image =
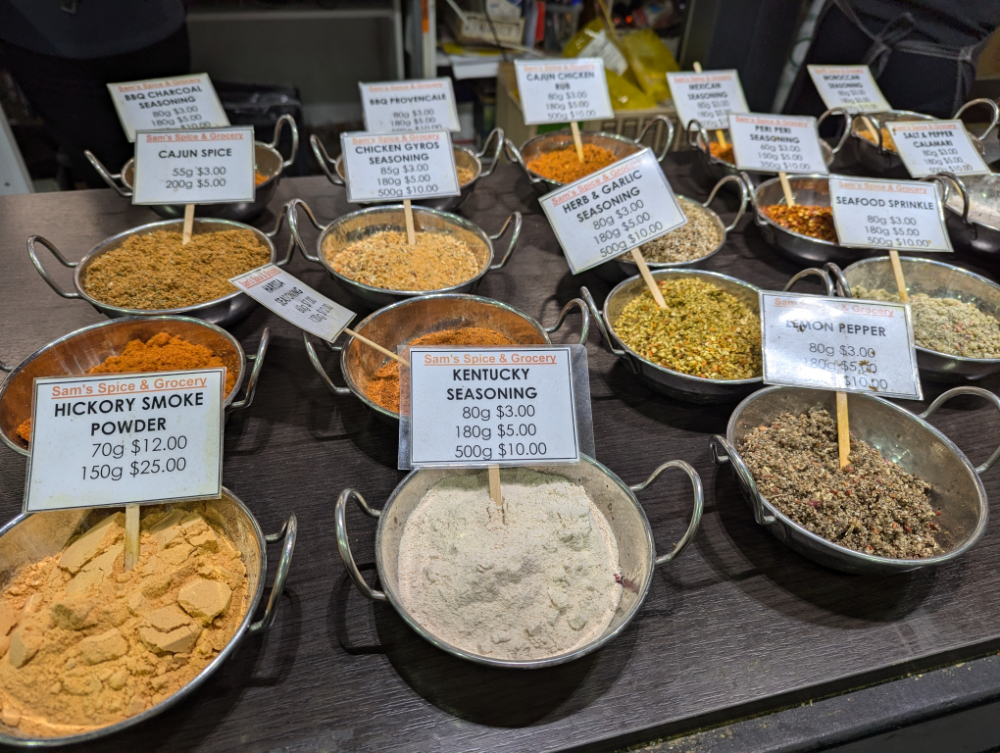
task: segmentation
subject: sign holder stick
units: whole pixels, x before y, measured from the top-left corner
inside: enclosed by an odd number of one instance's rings
[[[716,129],[717,140],[724,151],[728,146],[723,129]],[[696,61],[693,64],[693,68],[696,73],[702,73],[702,67],[700,62]]]
[[[193,231],[193,225],[195,209],[195,204],[185,204],[182,240],[182,245],[186,245],[190,243]]]
[[[898,252],[898,251],[892,248],[889,252],[890,259],[901,302],[906,303],[909,301],[907,290]]]
[[[127,572],[132,570],[139,560],[140,539],[139,533],[140,529],[140,504],[130,504],[125,507],[126,516],[124,550],[124,570]]]
[[[656,283],[638,246],[631,250],[631,254],[658,307],[662,309],[666,308],[666,304],[661,292]]]
[[[570,125],[575,147],[579,161],[584,163],[584,156],[582,142],[578,125],[576,121],[571,121]]]
[[[779,172],[779,178],[785,198],[787,206],[791,207],[795,206],[794,196],[786,172]]]
[[[408,245],[414,245],[416,241],[415,236],[415,228],[411,199],[404,199],[403,202]]]
[[[406,359],[363,336],[359,334],[350,328],[345,327],[342,331],[358,340],[395,360],[409,369],[411,363]]]
[[[502,501],[500,475],[500,468],[498,464],[489,464],[488,469],[489,491],[491,500],[499,507],[502,508]]]

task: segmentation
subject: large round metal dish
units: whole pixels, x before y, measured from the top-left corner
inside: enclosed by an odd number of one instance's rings
[[[456,294],[433,294],[405,300],[374,312],[352,329],[356,332],[395,353],[398,347],[422,336],[447,329],[470,327],[485,327],[502,333],[518,344],[529,345],[551,344],[550,335],[560,328],[571,308],[579,308],[582,316],[580,344],[585,344],[589,331],[589,310],[582,300],[574,299],[566,303],[553,327],[545,328],[534,318],[505,303],[479,296]],[[303,331],[303,339],[310,361],[328,389],[335,395],[353,395],[380,419],[390,423],[398,422],[399,414],[376,403],[367,396],[367,387],[374,374],[388,362],[388,357],[351,336],[340,346],[323,341],[328,350],[340,354],[340,370],[347,386],[342,387],[334,383],[322,365],[308,334]]]
[[[852,117],[850,127],[856,158],[866,170],[875,176],[890,178],[908,178],[909,174],[896,149],[883,143],[881,130],[887,123],[900,122],[933,121],[937,119],[932,116],[916,112],[899,110],[891,110],[879,112],[856,114]],[[1000,118],[1000,109],[995,101],[987,99],[976,99],[968,102],[958,109],[952,119],[959,119],[965,111],[976,105],[984,105],[990,108],[991,115],[988,127],[978,136],[969,133],[973,143],[982,154],[983,149],[982,142],[994,128]]]
[[[270,329],[265,327],[256,355],[247,356],[239,342],[229,333],[217,326],[194,318],[175,316],[150,317],[113,319],[79,329],[58,339],[35,352],[15,367],[0,387],[0,438],[8,447],[25,456],[29,454],[28,445],[17,433],[17,428],[26,420],[31,418],[35,379],[68,375],[82,375],[111,356],[119,354],[129,342],[136,339],[146,341],[161,332],[180,337],[190,343],[207,347],[235,374],[235,384],[223,402],[226,412],[243,409],[252,404],[259,375],[270,340]],[[241,401],[234,400],[246,378],[246,393]],[[248,379],[246,373],[247,361],[254,362]]]
[[[505,148],[508,159],[521,167],[531,183],[539,193],[545,194],[566,184],[548,178],[529,169],[528,164],[542,154],[562,149],[573,148],[574,143],[571,130],[567,128],[538,135],[527,141],[518,149],[509,139],[505,139]],[[660,153],[655,155],[657,162],[661,162],[674,139],[674,126],[668,117],[660,115],[650,119],[643,127],[634,140],[617,134],[602,132],[580,132],[582,144],[590,144],[607,149],[613,153],[616,161],[636,153],[646,148],[641,142],[651,127],[658,122],[665,123],[668,130],[667,138]]]
[[[977,255],[993,258],[1000,250],[1000,176],[996,172],[984,175],[950,176],[959,190],[949,193],[945,203],[947,228],[954,247],[958,250],[967,251]]]
[[[588,288],[581,287],[581,295],[591,310],[591,316],[599,328],[602,340],[608,352],[625,361],[634,374],[654,391],[682,401],[702,404],[731,402],[741,399],[762,386],[762,376],[743,379],[710,379],[685,374],[654,363],[629,348],[617,335],[614,325],[624,308],[633,300],[648,290],[645,282],[639,274],[617,285],[608,295],[603,310],[599,310]],[[710,271],[693,269],[650,270],[654,280],[678,279],[686,276],[696,278],[713,285],[736,298],[759,316],[759,288],[730,276]],[[784,289],[788,290],[802,277],[814,275],[822,279],[829,295],[833,295],[834,289],[830,278],[823,270],[810,268],[801,271],[789,280]]]
[[[86,293],[83,285],[89,265],[101,255],[117,249],[129,238],[161,231],[182,232],[183,219],[161,221],[140,226],[117,234],[103,241],[86,253],[79,262],[70,262],[53,243],[38,235],[29,237],[27,243],[29,256],[37,271],[55,292],[63,298],[85,300],[101,313],[111,317],[182,315],[190,316],[222,326],[236,321],[249,313],[255,303],[251,298],[234,287],[233,292],[221,298],[174,309],[151,310],[131,309],[110,305],[92,297]],[[283,267],[290,258],[293,246],[290,242],[284,259],[278,260],[273,238],[280,230],[290,205],[285,205],[273,230],[267,233],[245,224],[229,220],[202,218],[195,218],[193,228],[194,235],[237,229],[251,231],[269,251],[269,261]],[[75,292],[66,292],[50,277],[38,258],[36,244],[46,247],[63,266],[74,269],[73,284]]]
[[[1000,321],[1000,285],[980,275],[946,263],[921,258],[901,257],[900,261],[909,294],[922,293],[934,298],[954,298],[973,305]],[[918,367],[923,376],[940,381],[954,381],[977,380],[1000,370],[1000,358],[969,358],[933,350],[917,344],[916,348]],[[888,257],[875,257],[856,262],[842,271],[835,264],[827,265],[837,284],[838,294],[851,298],[853,286],[861,286],[871,289],[897,290],[891,263]]]
[[[475,152],[467,147],[453,144],[453,151],[456,168],[464,167],[472,171],[474,176],[469,182],[460,185],[460,195],[429,199],[415,200],[412,204],[444,211],[455,211],[465,203],[480,179],[491,175],[497,165],[504,140],[504,131],[500,128],[495,128],[488,136],[481,151]],[[310,142],[314,156],[330,182],[341,187],[346,187],[347,178],[342,155],[332,160],[317,135],[311,135]],[[489,153],[489,165],[485,167],[485,159]],[[370,204],[363,202],[358,202],[362,206]]]
[[[621,582],[624,587],[618,609],[602,634],[587,644],[567,652],[539,659],[523,660],[500,659],[470,652],[443,641],[411,616],[398,594],[398,550],[403,531],[410,515],[430,488],[444,477],[482,473],[474,469],[426,469],[413,471],[401,481],[381,511],[371,509],[359,493],[349,487],[339,496],[336,507],[337,543],[346,568],[362,594],[374,601],[388,601],[415,632],[433,645],[455,656],[480,664],[509,669],[534,669],[570,662],[600,648],[624,631],[643,603],[649,588],[654,569],[673,560],[682,553],[696,534],[702,514],[703,496],[701,480],[696,471],[684,461],[675,460],[661,464],[644,483],[629,487],[607,468],[595,460],[582,455],[579,464],[537,466],[533,470],[562,476],[584,487],[589,497],[603,513],[617,541]],[[663,471],[671,467],[680,469],[689,476],[693,487],[693,510],[686,532],[670,553],[656,557],[651,527],[634,493],[643,491],[658,478]],[[372,589],[363,579],[354,561],[346,528],[346,505],[352,496],[365,513],[378,519],[375,546],[376,565],[383,591]]]
[[[263,212],[273,197],[284,171],[294,163],[299,145],[298,129],[291,115],[286,114],[281,116],[275,124],[274,137],[270,143],[254,141],[256,171],[267,176],[267,180],[256,186],[254,200],[250,202],[241,202],[199,205],[196,210],[197,216],[241,221],[249,221]],[[91,151],[85,150],[86,157],[108,185],[125,198],[132,199],[134,187],[134,158],[127,161],[119,173],[112,174]],[[150,205],[150,209],[160,216],[169,219],[183,218],[185,205]],[[283,126],[287,123],[291,129],[292,143],[289,159],[284,159],[277,149]]]
[[[291,563],[297,531],[296,515],[290,515],[279,533],[265,536],[253,515],[237,496],[223,486],[221,497],[208,503],[212,506],[212,522],[220,527],[241,553],[248,580],[247,598],[245,615],[228,643],[199,674],[180,690],[144,712],[120,722],[83,733],[58,737],[29,738],[18,734],[17,730],[0,724],[0,744],[22,747],[51,747],[84,743],[108,736],[149,720],[190,696],[233,654],[247,633],[259,633],[268,629],[276,616],[276,609]],[[7,583],[22,567],[58,553],[73,535],[114,513],[116,509],[94,508],[19,515],[0,529],[0,582]],[[252,621],[263,595],[267,571],[266,543],[283,540],[283,548],[263,617],[256,622]],[[179,503],[173,506],[183,509],[193,503]]]
[[[730,464],[741,490],[753,510],[756,522],[801,555],[830,568],[850,573],[885,576],[939,565],[957,558],[974,546],[985,530],[988,517],[987,497],[979,476],[991,467],[1000,455],[1000,448],[982,465],[974,468],[957,446],[926,420],[946,401],[959,394],[978,395],[988,400],[1000,411],[1000,397],[976,387],[956,387],[942,394],[923,413],[916,415],[882,398],[865,394],[848,393],[851,433],[875,448],[887,459],[932,484],[931,504],[942,511],[939,521],[944,533],[945,554],[925,559],[894,559],[870,555],[838,545],[807,530],[778,511],[759,490],[737,449],[749,432],[761,425],[769,425],[784,411],[800,414],[814,406],[824,408],[832,414],[836,411],[835,392],[778,386],[766,388],[745,399],[734,411],[728,424],[726,437],[714,436],[709,444],[716,464]]]
[[[325,225],[320,224],[312,211],[304,201],[297,199],[290,201],[289,221],[293,240],[305,258],[314,263],[322,264],[356,304],[369,310],[383,307],[406,299],[433,293],[465,293],[474,291],[487,272],[503,269],[517,245],[522,225],[521,212],[513,212],[496,235],[488,235],[475,224],[457,215],[423,207],[413,207],[414,224],[417,232],[439,233],[451,235],[466,243],[474,250],[480,265],[479,272],[469,280],[442,290],[389,290],[368,285],[349,278],[336,271],[324,251],[324,246],[332,246],[334,254],[348,244],[383,231],[405,232],[405,215],[403,205],[382,205],[347,214]],[[316,254],[310,254],[299,233],[297,207],[301,207],[315,228],[320,231],[315,246]],[[493,263],[495,257],[493,243],[505,234],[509,226],[513,228],[506,252],[498,263]]]
[[[728,235],[740,222],[746,210],[749,200],[749,192],[743,179],[738,174],[724,177],[715,185],[706,201],[701,203],[682,195],[675,196],[681,204],[699,208],[708,214],[717,230],[719,241],[713,250],[701,257],[690,261],[674,262],[657,262],[646,260],[648,266],[651,270],[662,269],[704,268],[710,258],[717,254],[724,246]],[[730,225],[725,226],[717,213],[709,207],[720,188],[730,183],[736,183],[741,194],[741,203],[736,215]],[[638,273],[638,268],[629,252],[595,268],[595,273],[601,278],[611,282],[617,282]]]

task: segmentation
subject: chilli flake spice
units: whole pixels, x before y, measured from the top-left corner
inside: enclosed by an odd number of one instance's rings
[[[829,206],[797,205],[792,206],[780,205],[770,205],[762,207],[761,211],[775,223],[793,232],[826,241],[837,243],[838,239],[833,221],[832,210]]]
[[[658,281],[658,285],[666,303],[665,309],[658,308],[649,291],[645,290],[625,307],[614,324],[616,334],[630,348],[642,357],[672,370],[702,378],[731,380],[752,378],[761,375],[761,337],[759,316],[735,297],[712,284],[696,278],[688,276]]]

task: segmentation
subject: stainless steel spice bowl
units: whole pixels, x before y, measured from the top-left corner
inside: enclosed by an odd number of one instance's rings
[[[149,720],[190,696],[231,656],[248,633],[262,633],[272,625],[292,560],[297,532],[297,519],[293,512],[276,534],[264,535],[252,513],[235,494],[223,487],[221,498],[211,501],[211,522],[220,527],[240,553],[247,572],[248,585],[245,615],[227,644],[201,672],[177,692],[144,712],[120,722],[83,733],[58,737],[31,738],[20,735],[16,729],[0,724],[0,744],[22,747],[52,747],[84,743],[108,736]],[[116,512],[114,508],[68,510],[19,515],[0,529],[0,583],[3,587],[25,566],[58,553],[74,535]],[[252,621],[264,593],[267,570],[266,544],[282,541],[282,550],[265,610],[260,620]],[[198,503],[179,503],[170,507],[185,509]]]
[[[588,288],[581,287],[581,296],[587,303],[607,351],[623,360],[640,380],[655,391],[681,401],[704,404],[730,402],[741,399],[762,386],[762,376],[743,379],[710,379],[685,374],[652,362],[628,347],[617,335],[614,324],[628,304],[648,290],[645,282],[640,275],[635,275],[616,286],[608,295],[603,310],[599,310]],[[692,269],[652,270],[654,280],[682,279],[686,276],[696,278],[713,285],[736,298],[759,316],[759,289],[751,284],[720,273]],[[806,276],[817,276],[822,279],[829,295],[833,295],[834,289],[829,277],[823,270],[810,268],[801,271],[789,280],[784,289],[788,290],[800,279]]]
[[[262,213],[273,197],[284,171],[295,162],[299,144],[299,133],[292,115],[284,114],[275,123],[274,137],[270,143],[254,141],[256,171],[267,176],[267,180],[256,186],[254,201],[199,205],[196,211],[199,217],[218,218],[239,221],[248,221]],[[90,150],[85,150],[86,157],[108,185],[123,197],[131,199],[134,191],[134,158],[127,161],[119,173],[112,174]],[[181,204],[172,205],[150,205],[150,209],[160,216],[169,219],[183,218],[185,206]],[[284,124],[289,126],[293,138],[289,159],[284,159],[277,148]]]
[[[523,660],[500,659],[473,653],[447,643],[423,626],[408,612],[399,595],[398,580],[398,554],[401,537],[410,515],[430,488],[446,477],[482,473],[483,469],[426,469],[413,471],[401,481],[381,511],[371,508],[356,490],[349,488],[342,492],[336,503],[337,543],[346,569],[363,595],[374,601],[388,601],[408,625],[425,640],[452,655],[480,664],[509,669],[535,669],[569,662],[601,648],[624,631],[641,606],[648,592],[654,569],[672,561],[682,553],[697,532],[702,514],[703,494],[700,477],[690,465],[678,459],[663,463],[642,483],[630,487],[596,460],[581,455],[579,464],[537,466],[533,470],[562,476],[584,487],[589,497],[605,516],[618,544],[620,581],[624,587],[618,609],[603,634],[585,645],[565,653],[539,659]],[[668,468],[677,468],[687,474],[693,486],[693,510],[686,532],[669,554],[657,556],[649,522],[635,494],[646,489]],[[382,590],[373,589],[363,579],[352,555],[346,524],[346,505],[352,497],[366,514],[378,520],[375,542],[376,563]]]
[[[26,420],[31,418],[35,378],[82,375],[111,356],[120,354],[129,341],[136,340],[146,341],[161,332],[180,337],[190,343],[207,347],[235,374],[235,384],[224,400],[225,413],[246,408],[252,404],[259,376],[270,340],[270,329],[265,327],[256,354],[247,356],[238,340],[220,327],[194,318],[175,316],[112,319],[79,329],[60,338],[33,353],[12,370],[0,387],[0,438],[8,447],[25,456],[30,455],[28,445],[17,433],[17,428]],[[246,391],[242,400],[234,401],[245,379]],[[247,378],[248,361],[254,364]]]
[[[647,265],[651,270],[662,269],[703,268],[711,257],[717,254],[724,246],[728,235],[740,222],[746,210],[749,199],[749,192],[743,179],[737,175],[724,176],[715,186],[706,201],[702,203],[681,195],[675,196],[681,204],[699,208],[708,214],[717,230],[719,240],[713,250],[701,257],[690,261],[672,262],[656,262],[646,259]],[[720,188],[731,183],[737,184],[741,197],[741,203],[736,215],[730,225],[725,226],[717,213],[709,206],[715,198]],[[625,277],[629,277],[638,273],[638,268],[633,259],[631,253],[627,252],[595,268],[595,273],[600,277],[610,282],[617,282]]]
[[[452,145],[456,167],[464,167],[472,171],[474,176],[470,182],[460,185],[460,195],[431,199],[415,200],[412,204],[445,211],[455,211],[463,205],[471,194],[480,178],[485,178],[492,174],[498,162],[504,140],[504,131],[500,128],[495,128],[487,137],[481,150],[476,152],[466,146]],[[312,134],[310,141],[314,156],[328,179],[333,184],[340,187],[346,187],[347,178],[342,155],[333,160],[317,136]],[[488,167],[484,164],[488,155],[489,160]],[[360,201],[359,205],[369,205]]]
[[[999,447],[983,465],[974,467],[954,443],[927,421],[947,400],[962,394],[982,396],[1000,411],[1000,397],[978,387],[956,387],[940,395],[923,413],[916,415],[882,398],[864,394],[848,393],[851,432],[907,472],[918,476],[933,486],[930,496],[932,506],[943,511],[937,521],[943,529],[938,541],[946,551],[942,555],[921,559],[896,559],[870,555],[841,546],[810,532],[781,513],[771,504],[751,475],[738,450],[748,433],[759,426],[769,426],[784,412],[803,413],[812,407],[821,407],[836,416],[835,392],[776,386],[757,391],[737,406],[728,423],[726,438],[715,434],[710,441],[713,460],[720,465],[731,465],[739,487],[753,510],[756,522],[801,555],[830,568],[850,573],[885,576],[943,564],[960,556],[974,546],[985,531],[988,518],[987,498],[980,476],[992,466],[1000,455]]]
[[[489,272],[501,269],[506,265],[517,245],[522,225],[521,212],[515,212],[510,215],[499,232],[489,236],[475,224],[457,215],[423,207],[413,207],[414,224],[417,232],[443,233],[469,244],[476,255],[480,265],[479,272],[473,278],[448,288],[437,290],[392,290],[375,287],[351,279],[336,271],[324,252],[324,246],[330,246],[332,256],[348,244],[383,231],[406,232],[405,215],[403,205],[381,205],[347,214],[325,225],[320,224],[307,204],[298,198],[290,202],[289,221],[292,237],[306,260],[323,265],[356,304],[369,310],[383,307],[405,299],[432,293],[465,293],[474,291],[483,277]],[[301,207],[315,228],[320,232],[315,244],[316,254],[310,254],[299,233],[297,207]],[[510,226],[512,231],[506,252],[496,265],[493,243],[504,235]]]
[[[520,166],[531,183],[540,194],[545,194],[566,184],[545,177],[528,168],[528,164],[543,154],[566,148],[573,148],[574,144],[571,130],[567,128],[538,135],[527,141],[518,149],[509,139],[505,139],[505,150],[509,160]],[[584,131],[580,133],[582,143],[594,145],[611,151],[617,161],[636,153],[646,148],[641,142],[651,128],[658,122],[664,123],[669,132],[660,153],[655,155],[657,162],[661,162],[674,139],[674,125],[666,116],[659,115],[647,121],[634,140],[614,133]]]
[[[1000,321],[1000,285],[982,276],[950,264],[921,258],[899,257],[909,294],[923,293],[934,298],[950,297],[972,304],[985,313]],[[1000,370],[1000,358],[975,358],[959,356],[929,349],[918,344],[916,348],[918,367],[924,377],[941,381],[974,381]],[[827,268],[835,280],[839,296],[852,297],[852,287],[859,286],[871,289],[884,289],[895,294],[897,286],[889,257],[875,257],[856,262],[842,271],[835,264],[828,264]]]
[[[573,299],[564,306],[555,324],[547,329],[530,316],[505,303],[479,296],[460,294],[434,294],[408,299],[378,310],[355,326],[354,331],[394,352],[398,347],[424,335],[448,329],[468,327],[484,327],[500,332],[519,344],[532,345],[551,344],[550,335],[560,328],[571,308],[577,307],[582,315],[580,344],[585,344],[589,331],[590,311],[581,299]],[[331,393],[338,396],[352,394],[379,418],[390,423],[398,422],[399,414],[376,403],[367,396],[367,388],[374,374],[388,362],[388,357],[350,336],[342,346],[323,341],[327,349],[340,355],[340,367],[346,386],[337,386],[323,367],[308,334],[303,331],[303,340],[309,358],[317,373]]]
[[[49,286],[61,297],[69,299],[81,299],[88,302],[98,311],[111,317],[141,316],[188,315],[222,326],[237,321],[248,313],[256,303],[250,297],[233,287],[232,293],[217,299],[174,309],[129,309],[105,303],[85,293],[84,283],[89,265],[101,255],[119,248],[127,239],[160,231],[182,232],[183,219],[161,221],[140,226],[117,234],[103,241],[89,251],[77,262],[70,262],[52,242],[39,235],[30,236],[27,241],[28,253],[35,268]],[[252,232],[269,251],[269,262],[282,266],[289,261],[293,247],[290,239],[285,257],[279,261],[273,239],[281,229],[289,207],[285,204],[273,230],[267,233],[245,224],[229,220],[204,218],[195,218],[193,226],[193,235],[239,229]],[[74,269],[73,284],[75,292],[67,292],[55,282],[41,264],[36,249],[38,245],[46,247],[63,266]]]
[[[949,191],[945,204],[947,229],[955,250],[964,251],[988,258],[992,261],[1000,250],[1000,176],[996,172],[984,175],[971,175],[959,177],[948,173],[951,183],[958,191]]]

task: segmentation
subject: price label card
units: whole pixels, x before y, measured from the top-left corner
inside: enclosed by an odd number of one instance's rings
[[[273,264],[269,264],[228,280],[260,303],[292,324],[318,337],[333,342],[356,315]]]
[[[962,175],[987,174],[991,172],[960,119],[928,122],[890,122],[886,124],[902,160],[913,178],[919,178],[942,172],[950,172]]]
[[[648,148],[597,172],[548,194],[540,199],[540,203],[563,249],[573,274],[589,269],[686,224],[687,219],[653,154]]]
[[[400,391],[404,396],[400,429],[400,467],[513,465],[527,463],[563,463],[579,461],[580,449],[574,378],[574,350],[585,372],[587,363],[581,346],[540,346],[517,348],[425,347],[409,347],[408,384]]]
[[[519,94],[525,125],[565,122],[613,118],[613,111],[604,70],[604,64],[602,58],[576,58],[563,60],[527,61],[515,60],[515,70]]]
[[[132,204],[143,205],[180,204],[204,204],[253,201],[255,193],[255,154],[253,126],[237,126],[233,127],[192,131],[138,132],[135,144],[135,185]]]
[[[129,143],[134,142],[138,131],[189,129],[199,129],[230,126],[230,122],[207,73],[202,73],[181,77],[114,83],[107,85]]]
[[[461,131],[451,79],[447,78],[376,83],[359,83],[364,114],[366,132],[371,133],[404,133],[436,130]]]
[[[667,80],[680,122],[685,126],[692,120],[697,120],[705,129],[723,129],[729,127],[728,115],[733,112],[746,114],[749,110],[736,70],[720,70],[698,73],[681,72],[667,73]]]
[[[807,65],[808,72],[827,109],[844,108],[849,114],[892,110],[874,79],[868,66],[843,66]]]
[[[446,130],[426,133],[372,134],[363,132],[345,133],[340,136],[347,180],[347,200],[351,203],[433,198],[459,195],[460,191],[450,134]]]
[[[730,131],[737,167],[742,170],[769,172],[829,174],[823,154],[816,126],[816,119],[811,117],[731,113],[729,117]]]
[[[829,180],[832,214],[840,245],[851,247],[948,252],[953,250],[946,228],[944,212],[936,183],[915,181],[891,181],[833,176]]]
[[[910,308],[907,304],[760,291],[759,295],[762,331],[763,379],[764,383],[864,393],[908,399],[923,399],[918,373]]]
[[[214,498],[221,494],[223,414],[225,368],[126,375],[96,375],[35,379],[31,450],[29,457],[24,512]]]

